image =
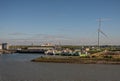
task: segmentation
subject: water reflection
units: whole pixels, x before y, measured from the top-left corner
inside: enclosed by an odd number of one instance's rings
[[[0,60],[3,61],[30,61],[30,60],[38,57],[44,55],[42,54],[21,54],[17,53],[15,54],[3,54],[0,56]]]

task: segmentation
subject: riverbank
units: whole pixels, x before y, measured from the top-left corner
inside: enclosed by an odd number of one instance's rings
[[[17,51],[11,50],[0,50],[0,54],[11,54],[16,52]]]
[[[73,56],[65,56],[67,57],[62,56],[56,57],[58,56],[53,56],[49,57],[50,56],[46,57],[41,57],[31,60],[33,62],[41,62],[54,63],[69,63],[82,64],[120,64],[120,58],[113,58],[115,59],[111,58],[83,58],[76,56],[77,57]]]

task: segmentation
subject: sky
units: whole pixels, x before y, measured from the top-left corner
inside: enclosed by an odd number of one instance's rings
[[[97,35],[99,24],[98,19],[102,18],[101,19],[101,30],[108,36],[106,37],[100,33],[100,44],[103,45],[120,45],[120,0],[0,0],[0,43],[7,42],[10,44],[15,45],[24,45],[24,44],[28,45],[32,44],[39,45],[45,43],[59,44],[70,45],[97,45],[97,41],[98,35]]]

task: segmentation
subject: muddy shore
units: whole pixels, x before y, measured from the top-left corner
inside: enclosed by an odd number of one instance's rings
[[[120,64],[120,59],[106,58],[98,58],[100,59],[96,58],[87,58],[73,57],[41,57],[31,60],[33,62],[41,62],[54,63],[69,63],[82,64]]]

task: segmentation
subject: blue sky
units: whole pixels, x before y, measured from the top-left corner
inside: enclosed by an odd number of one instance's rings
[[[120,45],[120,14],[120,0],[0,0],[0,42],[7,42],[11,44],[29,44],[33,43],[36,44],[40,44],[50,42],[55,44],[59,44],[59,42],[62,44],[86,45],[96,45],[97,43],[97,35],[98,23],[98,19],[101,18],[103,19],[102,24],[101,30],[108,35],[108,38],[104,37],[101,33],[100,38],[100,43],[105,45],[109,44],[110,45]]]

